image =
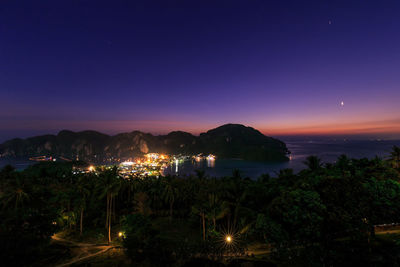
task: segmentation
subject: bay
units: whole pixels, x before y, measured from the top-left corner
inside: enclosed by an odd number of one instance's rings
[[[351,158],[373,158],[377,156],[384,159],[388,157],[394,145],[400,146],[400,140],[394,141],[341,141],[296,141],[286,142],[287,147],[291,152],[291,160],[287,162],[257,162],[234,159],[216,159],[214,163],[206,160],[199,162],[185,162],[176,166],[175,162],[164,171],[167,174],[187,175],[195,173],[195,169],[204,170],[207,175],[212,176],[219,177],[231,175],[235,169],[240,171],[243,176],[255,179],[259,177],[263,174],[269,174],[275,177],[281,169],[290,168],[297,172],[305,168],[304,162],[306,158],[311,155],[315,155],[322,159],[322,163],[334,163],[339,156],[344,154]]]
[[[288,148],[291,152],[291,160],[286,162],[262,162],[246,161],[238,159],[217,159],[213,161],[204,160],[199,162],[186,161],[177,165],[173,163],[164,170],[164,174],[189,175],[195,173],[195,170],[203,170],[207,175],[215,177],[230,176],[235,169],[240,171],[243,176],[255,179],[261,175],[267,173],[274,176],[282,169],[291,168],[296,172],[306,167],[303,162],[308,155],[315,155],[321,158],[324,163],[334,163],[338,156],[345,154],[351,158],[372,158],[376,156],[380,157],[384,159],[388,157],[394,145],[400,146],[400,140],[394,141],[349,141],[339,140],[337,141],[294,141],[286,142]],[[6,165],[9,164],[20,170],[24,169],[28,166],[37,163],[24,158],[0,158],[0,169]]]

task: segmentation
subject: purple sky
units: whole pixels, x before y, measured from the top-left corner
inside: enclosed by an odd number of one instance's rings
[[[125,131],[140,130],[156,133],[165,133],[172,130],[184,130],[197,133],[225,123],[240,123],[260,129],[263,133],[275,136],[303,134],[333,135],[338,134],[400,138],[400,1],[284,1],[214,1],[62,1],[5,1],[0,3],[0,141],[10,138],[57,132],[63,129],[79,130],[92,129],[112,134]]]

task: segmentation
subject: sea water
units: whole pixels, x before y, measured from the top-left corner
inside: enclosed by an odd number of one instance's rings
[[[383,159],[388,157],[394,145],[400,146],[400,140],[396,141],[342,141],[296,141],[286,142],[287,147],[291,152],[290,156],[291,160],[286,162],[261,162],[247,161],[236,159],[216,159],[214,162],[205,160],[198,162],[184,162],[177,165],[175,163],[169,166],[165,171],[166,174],[170,174],[187,175],[195,173],[196,169],[204,170],[207,175],[217,177],[228,176],[232,174],[234,170],[239,170],[242,176],[253,178],[257,178],[263,174],[269,174],[275,177],[281,169],[290,168],[297,172],[305,168],[304,160],[310,155],[314,155],[322,159],[322,163],[334,163],[339,156],[344,154],[351,158],[373,158],[377,156]]]
[[[297,172],[306,167],[303,162],[307,156],[314,155],[322,159],[322,163],[334,163],[339,155],[345,154],[350,158],[373,158],[377,156],[384,159],[388,157],[394,145],[400,146],[400,140],[396,141],[347,141],[342,140],[338,141],[294,141],[286,142],[288,148],[291,152],[291,160],[286,162],[260,162],[248,161],[237,159],[216,159],[215,161],[203,160],[198,162],[194,161],[188,161],[181,163],[175,164],[175,162],[169,166],[164,170],[164,174],[189,175],[194,174],[196,170],[203,170],[207,175],[217,177],[228,176],[232,174],[234,170],[239,170],[242,176],[249,177],[254,179],[263,174],[269,174],[274,177],[281,169],[290,168]],[[21,170],[28,166],[37,163],[24,158],[0,158],[0,168],[8,164],[12,165],[17,169]]]

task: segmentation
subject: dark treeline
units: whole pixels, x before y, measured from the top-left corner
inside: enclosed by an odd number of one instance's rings
[[[194,258],[209,258],[220,259],[226,256],[251,254],[250,244],[265,243],[269,263],[279,265],[330,266],[363,264],[367,266],[399,265],[400,242],[381,241],[375,233],[374,225],[400,223],[400,148],[394,147],[389,159],[350,159],[343,155],[333,164],[322,164],[318,157],[310,156],[305,163],[307,168],[296,174],[290,169],[281,170],[275,177],[264,175],[255,180],[243,177],[235,170],[231,177],[212,178],[199,171],[191,177],[150,177],[143,179],[124,179],[119,176],[117,167],[101,168],[94,172],[83,174],[72,174],[73,163],[43,163],[32,166],[23,171],[16,171],[9,165],[0,171],[0,254],[3,260],[11,265],[22,265],[31,264],[47,251],[51,237],[55,232],[66,231],[79,236],[95,232],[98,238],[106,242],[121,241],[133,263],[149,262],[153,265],[185,264]],[[224,238],[229,234],[234,241],[228,244]]]

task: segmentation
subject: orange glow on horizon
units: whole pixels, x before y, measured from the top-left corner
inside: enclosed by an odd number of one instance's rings
[[[182,121],[82,121],[78,122],[70,121],[60,121],[54,122],[54,129],[50,131],[56,135],[61,129],[68,129],[74,131],[93,130],[112,135],[125,132],[130,132],[137,130],[155,135],[166,134],[172,131],[183,131],[198,135],[207,131],[228,123],[236,123],[255,128],[267,136],[302,135],[342,135],[385,134],[390,134],[396,137],[400,138],[400,118],[390,118],[379,120],[377,118],[366,115],[365,118],[370,119],[367,121],[363,121],[358,117],[347,116],[342,118],[336,118],[324,119],[325,117],[304,118],[300,117],[296,119],[285,117],[268,120],[259,119],[252,121],[239,120],[235,121],[204,122]],[[46,128],[43,122],[39,122],[32,120],[23,126],[35,130],[40,129],[40,127]],[[48,129],[42,134],[49,134]],[[15,128],[21,127],[22,124]]]
[[[335,124],[327,125],[329,124],[309,125],[311,126],[285,127],[267,128],[261,127],[259,128],[261,132],[267,135],[338,135],[347,134],[351,135],[368,134],[400,134],[400,122],[392,121],[388,122],[380,122],[358,123]]]

